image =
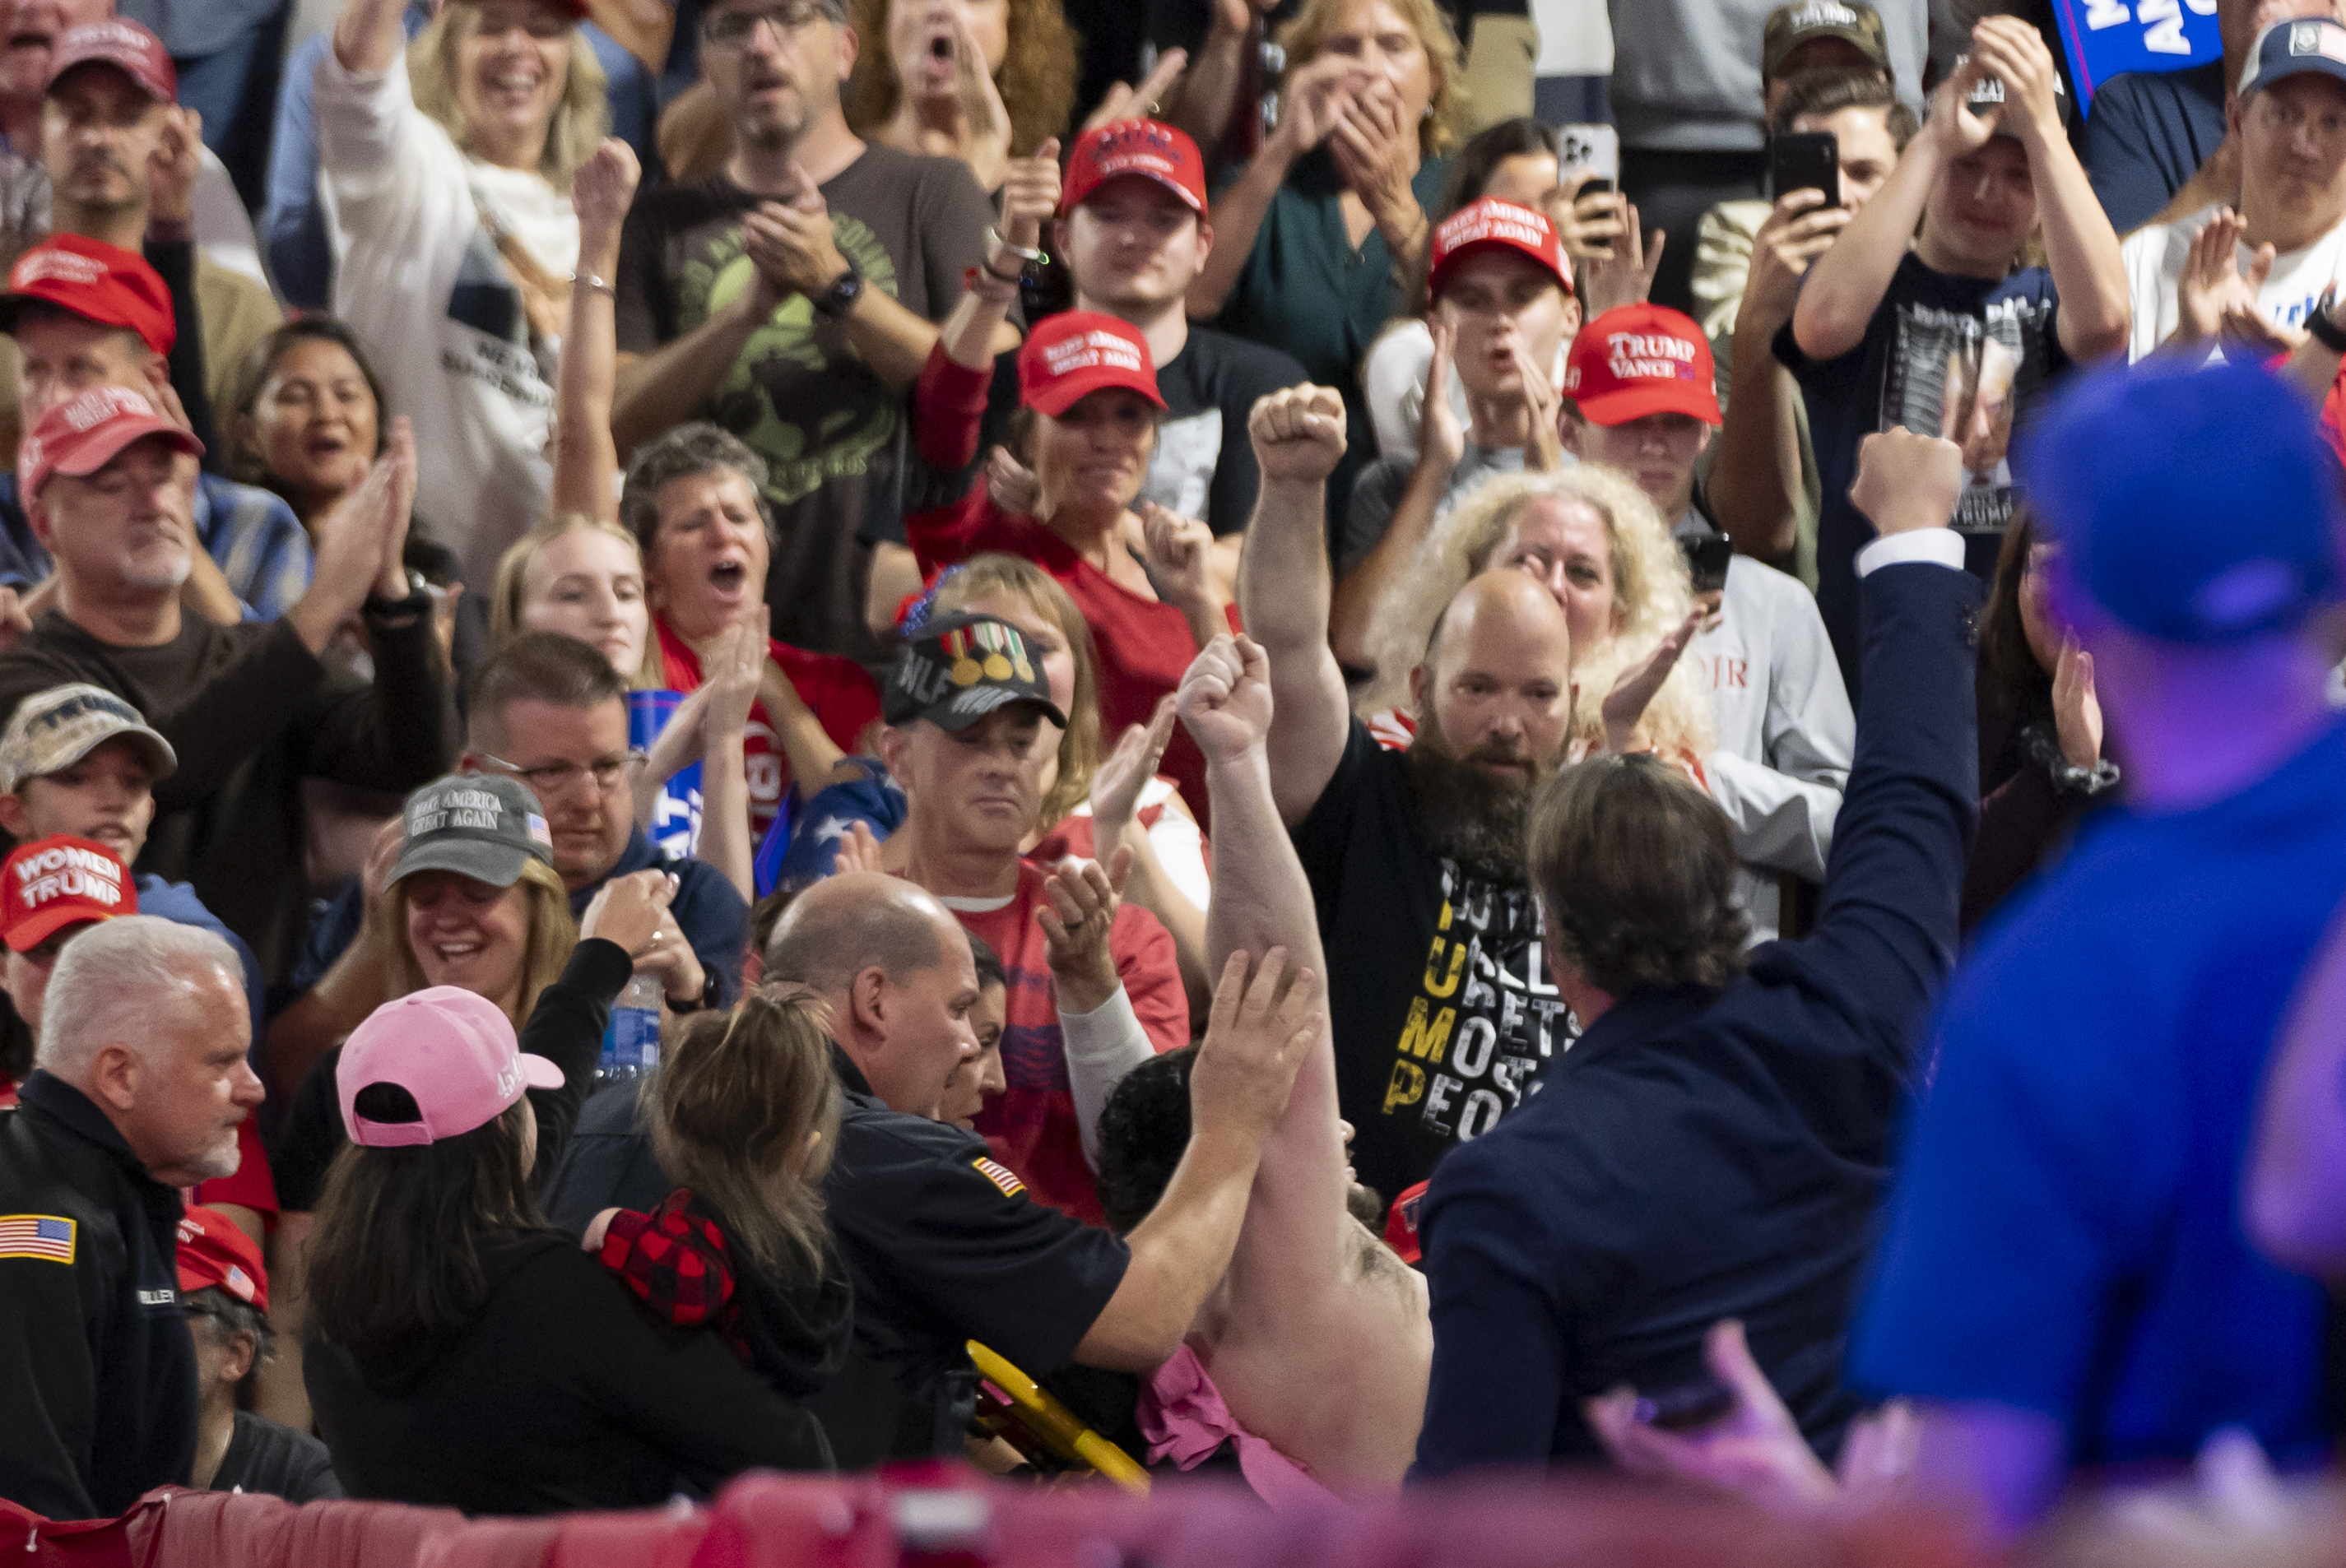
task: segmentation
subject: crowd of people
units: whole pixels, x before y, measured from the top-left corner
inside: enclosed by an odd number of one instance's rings
[[[1617,168],[1535,119],[1525,15],[1423,0],[1239,0],[1128,16],[1089,0],[352,1],[309,36],[263,4],[207,32],[138,1],[0,0],[0,1497],[55,1520],[108,1517],[165,1484],[526,1513],[654,1506],[740,1473],[961,1457],[998,1476],[1227,1472],[1275,1509],[1499,1468],[1607,1464],[1805,1510],[1925,1497],[2025,1532],[2079,1474],[2178,1470],[2228,1428],[2288,1470],[2330,1451],[2331,1279],[2346,1272],[2340,621],[2346,565],[2346,14],[2328,0],[2216,0],[2220,65],[2084,84],[2026,3],[1616,0]],[[1005,1425],[1003,1363],[1057,1411]]]

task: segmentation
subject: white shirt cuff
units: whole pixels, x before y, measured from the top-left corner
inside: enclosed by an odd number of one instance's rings
[[[1965,567],[1964,540],[1950,527],[1933,527],[1878,538],[1857,552],[1854,564],[1857,576],[1862,578],[1884,566],[1916,562],[1935,564],[1960,571]]]

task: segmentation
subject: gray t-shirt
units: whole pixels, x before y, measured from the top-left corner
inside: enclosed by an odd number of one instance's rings
[[[1337,543],[1336,569],[1340,576],[1360,564],[1381,542],[1409,484],[1415,464],[1414,455],[1398,455],[1380,459],[1359,474]],[[1442,517],[1483,482],[1493,475],[1523,472],[1525,453],[1523,448],[1484,449],[1469,439],[1435,513]]]

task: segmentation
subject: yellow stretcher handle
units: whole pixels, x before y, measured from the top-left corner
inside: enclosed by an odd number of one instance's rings
[[[1088,1428],[1066,1406],[1006,1359],[973,1339],[965,1347],[981,1375],[1008,1398],[1020,1422],[1061,1458],[1082,1461],[1101,1476],[1137,1494],[1147,1495],[1151,1488],[1148,1472],[1119,1447]]]

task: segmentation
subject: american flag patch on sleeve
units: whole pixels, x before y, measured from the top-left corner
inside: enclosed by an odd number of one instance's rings
[[[71,1265],[75,1256],[76,1222],[69,1218],[36,1215],[0,1215],[0,1260],[14,1258],[43,1260]]]
[[[972,1162],[975,1169],[1007,1196],[1016,1196],[1025,1192],[1024,1184],[1011,1169],[989,1158],[981,1156]]]

